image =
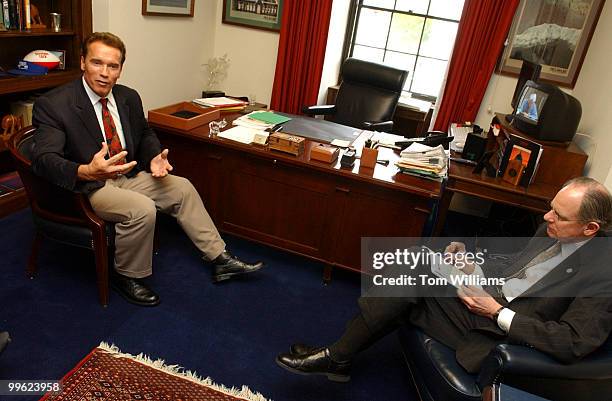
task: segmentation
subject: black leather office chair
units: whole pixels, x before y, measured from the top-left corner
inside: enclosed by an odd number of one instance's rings
[[[410,325],[400,327],[399,334],[403,352],[421,399],[425,401],[474,401],[481,400],[484,389],[502,382],[548,399],[563,401],[597,401],[612,399],[612,337],[595,352],[576,363],[568,365],[562,364],[542,352],[524,346],[503,344],[498,346],[488,355],[478,375],[469,374],[456,361],[454,351],[425,334],[422,330]]]
[[[109,261],[113,254],[115,233],[113,224],[108,224],[94,213],[88,199],[85,195],[63,189],[36,175],[32,171],[30,158],[32,154],[34,127],[28,127],[13,135],[8,142],[8,147],[27,194],[36,228],[36,232],[26,272],[32,278],[36,272],[36,262],[38,250],[44,238],[74,246],[94,250],[99,301],[104,306],[108,305],[109,290]]]
[[[303,112],[309,115],[329,115],[334,122],[362,129],[369,129],[390,132],[393,126],[392,119],[403,87],[408,75],[407,71],[397,69],[384,65],[352,58],[348,58],[342,65],[341,74],[341,84],[338,90],[335,105],[325,105],[304,107]]]

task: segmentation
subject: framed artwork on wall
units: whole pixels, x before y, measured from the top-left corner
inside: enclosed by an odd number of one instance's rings
[[[508,36],[509,40],[501,60],[501,70],[502,74],[518,76],[522,65],[522,59],[542,65],[540,79],[544,81],[567,87],[573,88],[575,84],[605,0],[550,1],[546,0],[521,0]]]
[[[254,28],[275,31],[280,31],[281,18],[282,14],[282,8],[284,0],[223,0],[223,14],[222,23],[237,25]]]
[[[195,0],[142,0],[142,15],[153,16],[176,16],[193,17],[194,13],[194,6]]]

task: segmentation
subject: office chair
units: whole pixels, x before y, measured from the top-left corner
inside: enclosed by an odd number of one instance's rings
[[[551,357],[535,349],[520,345],[501,344],[491,351],[483,363],[478,375],[469,374],[455,359],[455,351],[427,335],[420,328],[407,324],[400,327],[399,335],[405,359],[409,366],[411,375],[422,401],[480,401],[483,397],[483,393],[492,386],[503,383],[555,401],[593,401],[605,399],[604,394],[612,394],[612,336],[596,351],[578,362],[571,364],[562,364]]]
[[[109,262],[113,254],[115,233],[114,224],[108,224],[94,213],[88,199],[85,195],[67,190],[55,185],[33,173],[31,162],[34,128],[27,127],[11,136],[8,142],[8,147],[19,175],[24,185],[30,205],[36,230],[31,252],[26,271],[28,277],[33,277],[36,272],[36,261],[39,247],[45,238],[62,243],[87,249],[94,250],[99,302],[104,306],[108,305],[109,291]]]
[[[390,132],[393,126],[393,116],[405,82],[408,75],[407,71],[397,69],[384,65],[348,57],[344,62],[341,71],[341,82],[337,95],[335,105],[325,105],[304,107],[303,112],[308,115],[329,115],[333,122],[361,129],[365,129]]]

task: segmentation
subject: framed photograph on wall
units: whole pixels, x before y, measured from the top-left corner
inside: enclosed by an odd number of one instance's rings
[[[223,14],[222,23],[237,25],[254,28],[275,31],[280,31],[281,18],[282,14],[282,8],[284,0],[223,0]]]
[[[142,15],[161,16],[175,16],[194,17],[194,6],[195,0],[142,0]]]
[[[522,65],[522,59],[542,65],[540,80],[567,87],[573,88],[576,81],[605,0],[550,1],[546,0],[520,0],[509,35],[509,43],[504,52],[501,62],[501,70],[502,74],[518,76]]]

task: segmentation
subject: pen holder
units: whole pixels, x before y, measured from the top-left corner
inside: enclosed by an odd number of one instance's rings
[[[362,150],[360,161],[360,166],[365,167],[371,168],[375,168],[377,160],[378,153],[378,149],[368,148],[364,147]]]

